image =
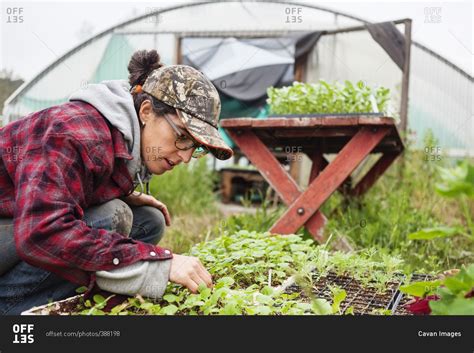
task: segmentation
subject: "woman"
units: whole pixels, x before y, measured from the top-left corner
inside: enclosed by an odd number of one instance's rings
[[[220,111],[220,100],[216,89],[202,73],[188,66],[180,65],[163,66],[157,51],[136,51],[129,64],[129,82],[118,80],[93,84],[72,94],[67,103],[31,114],[0,129],[0,314],[18,314],[31,307],[74,295],[77,287],[83,285],[125,295],[162,296],[168,281],[184,285],[194,293],[201,284],[212,286],[211,276],[197,258],[174,254],[156,245],[171,220],[166,206],[150,195],[133,191],[139,184],[142,190],[153,174],[160,175],[178,165],[211,152],[218,159],[229,159],[233,153],[218,134],[217,123]]]

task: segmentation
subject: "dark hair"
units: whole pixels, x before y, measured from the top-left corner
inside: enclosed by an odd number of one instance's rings
[[[160,56],[156,50],[140,50],[135,52],[132,56],[128,66],[129,75],[128,78],[130,86],[133,87],[136,85],[143,85],[149,74],[154,70],[164,66],[160,61]],[[174,114],[176,109],[162,102],[150,95],[144,92],[140,93],[132,93],[135,109],[138,115],[142,102],[148,99],[152,102],[153,110],[157,115],[162,115],[168,113]]]

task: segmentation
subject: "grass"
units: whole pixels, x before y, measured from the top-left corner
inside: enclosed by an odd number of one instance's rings
[[[266,195],[259,195],[262,202],[257,209],[255,213],[246,213],[234,215],[220,221],[212,229],[212,234],[217,235],[224,233],[231,234],[236,233],[242,230],[261,232],[266,232],[280,216],[284,211],[283,206],[270,208],[272,201],[269,199],[270,195],[271,189],[267,189]],[[240,203],[245,207],[252,207],[250,199],[253,199],[253,195],[247,194],[245,198]]]
[[[459,203],[442,197],[434,192],[434,185],[438,178],[436,167],[450,162],[446,159],[436,162],[426,162],[426,154],[422,151],[408,150],[375,185],[365,196],[358,200],[354,200],[345,205],[340,195],[334,195],[323,208],[326,213],[333,211],[325,232],[346,236],[356,248],[365,248],[374,246],[393,255],[399,255],[403,257],[409,270],[418,271],[435,271],[448,268],[458,267],[472,257],[474,250],[473,242],[461,237],[445,238],[428,241],[408,240],[408,234],[426,228],[442,225],[457,226],[462,216],[462,211]]]
[[[206,240],[213,239],[216,234],[211,232],[212,229],[220,224],[221,215],[217,212],[211,214],[198,216],[196,215],[179,215],[172,217],[172,225],[165,230],[165,234],[159,245],[170,249],[177,254],[188,252],[192,246]]]
[[[209,169],[207,165],[207,158],[200,158],[202,159],[193,160],[188,164],[182,164],[176,167],[172,171],[159,176],[154,176],[150,183],[150,192],[155,197],[166,204],[169,210],[172,215],[181,215],[185,214],[200,215],[216,212],[216,206],[217,196],[213,191],[217,178],[217,174]]]
[[[173,252],[180,253],[188,252],[193,245],[206,239],[209,235],[209,231],[222,217],[217,208],[217,196],[213,189],[217,179],[217,174],[208,168],[206,157],[196,160],[192,160],[189,164],[176,166],[172,171],[159,176],[154,176],[150,183],[150,193],[159,200],[166,204],[171,214],[171,226],[165,229],[165,235],[159,245],[173,250]]]

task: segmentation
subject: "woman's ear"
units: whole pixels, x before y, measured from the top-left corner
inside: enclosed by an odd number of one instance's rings
[[[141,121],[142,125],[145,124],[152,118],[153,114],[153,108],[150,100],[146,99],[148,100],[144,100],[141,104],[139,112],[139,118]]]

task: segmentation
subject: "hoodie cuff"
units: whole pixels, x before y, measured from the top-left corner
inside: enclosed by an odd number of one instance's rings
[[[165,260],[161,261],[141,261],[125,267],[108,271],[96,271],[96,282],[99,288],[110,292],[132,296],[139,294],[145,297],[157,299],[162,297],[166,289],[169,280],[169,276],[171,265],[171,260]]]

